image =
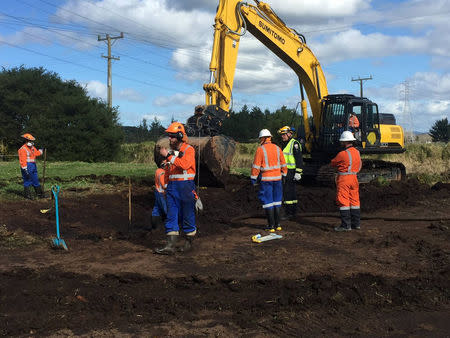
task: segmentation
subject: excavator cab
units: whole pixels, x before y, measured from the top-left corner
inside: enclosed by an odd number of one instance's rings
[[[366,98],[357,97],[349,94],[338,94],[336,95],[329,95],[324,98],[322,104],[322,125],[318,140],[318,149],[325,151],[331,156],[339,151],[340,147],[339,138],[343,131],[348,130],[352,131],[357,141],[355,143],[361,153],[376,153],[380,152],[381,143],[380,122],[378,108],[376,104]],[[352,113],[360,124],[356,127],[350,123]],[[382,151],[386,151],[385,147]]]

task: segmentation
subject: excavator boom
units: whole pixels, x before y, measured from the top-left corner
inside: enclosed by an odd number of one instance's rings
[[[206,105],[211,114],[217,116],[226,116],[230,107],[240,38],[248,31],[260,41],[291,68],[298,76],[303,97],[303,87],[306,92],[311,109],[316,130],[318,130],[321,122],[321,99],[328,95],[328,91],[325,76],[318,60],[306,44],[305,38],[294,30],[286,26],[284,22],[278,17],[268,4],[255,0],[256,5],[250,5],[237,0],[220,0],[215,19],[214,32],[214,40],[210,66],[210,82],[203,86],[206,94]],[[309,128],[309,123],[305,123],[306,130],[307,148],[312,148],[313,136]],[[306,102],[303,98],[302,104],[303,120],[307,122]]]
[[[257,0],[250,4],[237,0],[220,0],[214,23],[214,38],[210,66],[210,81],[203,86],[205,93],[205,107],[204,114],[195,119],[195,123],[186,125],[187,134],[192,137],[204,137],[219,136],[223,120],[228,116],[232,98],[232,93],[240,41],[242,36],[248,31],[265,46],[276,55],[295,72],[299,80],[306,151],[311,154],[310,162],[311,176],[318,177],[322,171],[326,180],[330,173],[322,168],[324,163],[328,163],[339,148],[339,137],[342,132],[349,129],[349,117],[354,114],[360,122],[359,130],[355,131],[356,145],[361,153],[372,154],[399,153],[405,150],[403,140],[403,129],[397,125],[386,126],[380,123],[378,106],[366,98],[345,94],[329,94],[324,73],[317,58],[307,45],[305,37],[286,25],[268,4]],[[365,176],[371,179],[381,175],[388,178],[404,176],[404,165],[398,164],[393,166],[372,161],[368,168],[370,172]],[[304,93],[306,94],[312,114],[313,124],[311,130],[308,118],[307,105]],[[221,158],[221,153],[213,152],[213,158]],[[392,174],[385,174],[391,167],[395,169]]]

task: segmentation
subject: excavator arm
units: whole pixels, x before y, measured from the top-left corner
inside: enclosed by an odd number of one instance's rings
[[[255,0],[256,6],[237,0],[220,0],[215,19],[214,32],[214,40],[210,65],[210,82],[203,86],[206,93],[206,118],[221,118],[227,115],[230,107],[240,38],[248,31],[290,67],[298,75],[302,99],[301,103],[307,142],[307,148],[311,148],[314,136],[309,129],[307,106],[303,93],[303,87],[306,92],[312,113],[316,131],[320,130],[321,118],[321,110],[322,98],[328,95],[328,91],[325,77],[319,62],[307,45],[303,36],[285,25],[268,4]]]

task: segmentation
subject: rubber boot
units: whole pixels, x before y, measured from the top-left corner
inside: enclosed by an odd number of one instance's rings
[[[167,238],[167,243],[165,247],[157,249],[155,251],[156,254],[167,255],[171,255],[175,253],[176,249],[176,244],[178,239],[178,235],[168,235]]]
[[[158,228],[161,223],[162,225],[162,220],[161,216],[151,216],[151,221],[152,229],[156,229]]]
[[[33,198],[30,187],[24,187],[24,197],[27,199],[33,200]]]
[[[280,224],[280,219],[281,207],[279,206],[275,207],[274,208],[274,220],[275,228],[277,231],[281,231],[282,229],[281,225]]]
[[[180,249],[181,252],[185,253],[190,251],[194,248],[193,247],[194,236],[186,236],[184,245]]]
[[[283,208],[280,211],[281,215],[280,213],[280,220],[283,221],[288,220],[288,210],[289,206],[287,204],[283,204]]]
[[[265,211],[268,224],[264,229],[270,231],[270,232],[274,232],[275,230],[275,223],[274,208],[266,208]]]
[[[360,228],[360,210],[359,208],[357,209],[350,209],[351,219],[351,228],[354,229],[359,230]]]
[[[45,195],[42,189],[42,186],[38,185],[40,186],[35,186],[34,189],[36,193],[36,195],[40,198],[45,198]]]
[[[351,217],[350,210],[348,209],[346,210],[340,210],[341,220],[341,224],[339,227],[335,227],[334,230],[339,232],[344,231],[351,231]]]
[[[292,204],[288,205],[288,219],[291,221],[295,221],[296,217],[296,214],[297,204]]]

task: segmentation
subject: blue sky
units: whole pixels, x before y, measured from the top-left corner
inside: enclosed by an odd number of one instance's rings
[[[27,67],[43,67],[60,75],[63,79],[74,80],[85,86],[91,96],[106,99],[107,63],[100,55],[108,53],[106,43],[97,41],[98,34],[116,36],[124,31],[124,38],[116,40],[112,49],[113,56],[120,57],[120,61],[113,61],[113,105],[118,107],[122,125],[138,125],[144,118],[152,120],[155,116],[166,126],[172,118],[183,122],[192,114],[194,106],[204,102],[203,83],[208,82],[214,17],[218,0],[2,0],[0,8],[0,66],[9,68],[23,65]],[[407,130],[428,131],[435,120],[450,116],[450,0],[373,1],[355,0],[269,0],[267,1],[288,26],[305,35],[308,45],[316,55],[326,74],[329,93],[348,93],[359,95],[359,84],[351,79],[370,76],[374,79],[364,82],[364,95],[378,103],[381,112],[394,113],[398,121]],[[273,111],[283,105],[294,108],[299,99],[298,81],[294,73],[248,32],[241,41],[233,93],[233,105],[236,110],[245,104]]]

